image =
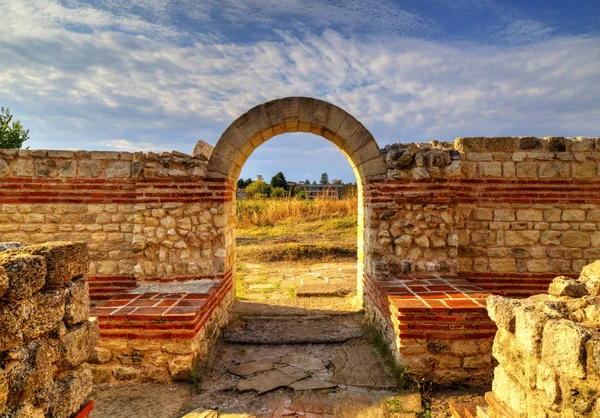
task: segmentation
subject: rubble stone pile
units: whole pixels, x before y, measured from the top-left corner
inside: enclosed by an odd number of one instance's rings
[[[493,347],[493,354],[499,363],[494,372],[493,393],[488,394],[491,417],[600,417],[600,260],[584,267],[578,280],[562,276],[555,278],[549,287],[549,294],[538,295],[522,300],[511,299],[498,296],[490,296],[487,301],[489,315],[497,324],[498,330]]]
[[[86,363],[98,340],[99,331],[97,321],[89,316],[90,303],[87,280],[82,276],[88,270],[89,258],[86,243],[53,242],[44,244],[22,247],[11,245],[0,253],[0,415],[12,417],[36,417],[51,416],[55,418],[69,417],[77,413],[85,402],[92,389],[92,375]]]

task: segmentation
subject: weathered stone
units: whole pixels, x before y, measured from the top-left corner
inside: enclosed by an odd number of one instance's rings
[[[192,368],[194,367],[194,355],[181,355],[179,356],[175,356],[169,359],[169,365],[168,363],[169,372],[173,380],[189,381],[190,380]]]
[[[322,379],[312,377],[307,379],[294,382],[290,386],[293,390],[297,391],[310,390],[327,389],[336,387],[337,385],[333,383],[326,381]]]
[[[590,234],[584,232],[578,231],[566,231],[563,235],[561,240],[561,244],[567,247],[585,248],[589,246],[591,242]]]
[[[52,242],[49,243],[24,247],[18,251],[37,256],[43,256],[46,261],[47,272],[46,279],[46,285],[50,287],[62,287],[67,282],[76,277],[84,275],[88,271],[89,263],[89,256],[86,242]]]
[[[131,162],[127,161],[111,161],[107,164],[105,174],[107,178],[127,178],[131,176]]]
[[[352,386],[358,386],[376,388],[393,388],[397,386],[397,382],[387,369],[383,368],[380,360],[373,350],[372,346],[359,346],[347,346],[339,348],[334,351],[332,360],[335,370],[332,382]]]
[[[98,178],[102,173],[102,166],[99,161],[84,161],[78,161],[78,167],[77,172],[78,176],[85,178]]]
[[[51,291],[40,292],[36,293],[30,300],[21,301],[15,311],[15,314],[22,325],[21,327],[23,335],[28,338],[36,338],[53,330],[61,321],[64,315],[65,303],[65,290],[49,290]]]
[[[37,291],[43,287],[45,283],[46,271],[46,263],[44,258],[39,256],[32,256],[20,253],[14,253],[18,250],[11,250],[0,253],[0,267],[3,267],[9,282],[8,288],[4,294],[3,299],[16,300],[30,297]]]
[[[584,283],[590,295],[595,296],[600,296],[600,260],[590,264],[583,267],[579,280],[580,282]]]
[[[0,352],[5,352],[17,346],[22,339],[22,335],[19,322],[14,314],[8,306],[0,305]]]
[[[548,294],[555,296],[566,296],[578,298],[588,294],[588,292],[584,284],[578,281],[569,278],[564,276],[560,276],[553,279],[553,280],[549,287]]]
[[[585,354],[585,343],[589,337],[589,332],[584,328],[567,320],[563,319],[548,321],[544,328],[542,344],[542,360],[564,375],[577,378],[585,378],[586,374],[584,352]]]
[[[34,407],[32,404],[26,403],[17,410],[10,418],[45,418],[44,409]]]
[[[551,404],[556,404],[560,399],[560,388],[558,379],[556,374],[552,368],[543,362],[538,365],[536,386],[545,393],[548,399]]]
[[[207,143],[201,140],[198,140],[196,144],[192,153],[192,156],[195,157],[205,160],[208,160],[210,157],[214,148],[214,147]]]
[[[59,350],[60,354],[60,366],[62,369],[75,368],[88,359],[92,353],[98,341],[99,335],[99,328],[97,319],[93,318],[68,330],[68,331],[60,340]]]
[[[96,346],[92,351],[90,355],[87,359],[88,363],[95,364],[104,364],[109,362],[112,358],[112,354],[111,350],[104,348]]]
[[[67,326],[79,323],[87,320],[89,316],[90,304],[89,289],[87,279],[82,277],[67,284],[65,306],[64,320]]]
[[[237,389],[241,391],[247,391],[252,390],[257,392],[260,394],[268,392],[277,388],[291,385],[295,381],[300,380],[308,376],[306,372],[291,366],[285,366],[275,370],[264,372],[238,382]]]
[[[241,377],[245,377],[253,375],[257,373],[273,370],[275,368],[279,368],[283,365],[276,365],[275,361],[265,360],[257,360],[251,362],[245,363],[237,366],[229,370],[232,373],[236,375]]]
[[[297,368],[308,371],[315,371],[324,370],[325,366],[322,361],[318,358],[306,355],[294,354],[287,354],[279,360],[280,363],[284,363]]]
[[[92,373],[87,365],[83,365],[79,368],[72,371],[65,377],[54,382],[53,389],[53,393],[51,409],[51,416],[57,418],[68,418],[77,412],[92,390]]]
[[[1,242],[0,245],[0,252],[6,251],[11,249],[23,247],[23,244],[19,242]]]
[[[494,394],[516,413],[520,416],[527,417],[527,394],[521,387],[507,372],[502,366],[497,366],[494,371],[494,378],[492,387]]]
[[[544,326],[548,320],[548,316],[529,306],[522,306],[515,308],[515,335],[525,354],[538,358],[541,353],[542,334]]]
[[[9,393],[7,401],[7,407],[13,409],[25,403],[33,401],[42,397],[47,400],[52,391],[53,378],[56,368],[54,364],[56,360],[56,354],[50,345],[44,341],[33,341],[23,348],[9,352],[8,359],[5,363],[11,364],[10,368],[7,373],[9,388]]]
[[[0,414],[4,413],[6,408],[6,404],[8,399],[9,393],[9,387],[6,373],[3,368],[0,368]]]

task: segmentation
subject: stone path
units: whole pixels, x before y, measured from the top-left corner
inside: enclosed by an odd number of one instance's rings
[[[243,275],[242,279],[243,295],[238,295],[241,299],[250,300],[275,300],[299,297],[322,296],[341,296],[352,295],[356,293],[356,284],[357,272],[355,263],[336,263],[332,262],[306,265],[280,263],[262,264],[243,263]]]
[[[351,282],[355,287],[356,271],[352,264],[321,264],[303,268],[289,268],[246,265],[243,282],[248,299],[236,301],[232,311],[232,320],[211,355],[208,371],[197,373],[197,391],[190,385],[162,385],[165,390],[160,392],[160,385],[135,385],[124,388],[97,388],[94,393],[96,408],[91,417],[152,416],[170,418],[211,418],[292,417],[393,418],[416,417],[421,410],[421,396],[417,393],[397,393],[395,378],[385,366],[371,342],[364,334],[366,324],[357,297],[348,296]],[[166,402],[168,407],[160,408],[161,402]],[[339,290],[346,285],[348,292]],[[122,399],[117,394],[124,392]],[[139,399],[148,399],[146,404]]]

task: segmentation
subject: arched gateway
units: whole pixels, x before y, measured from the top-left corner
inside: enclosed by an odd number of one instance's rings
[[[364,234],[365,228],[363,187],[370,177],[386,174],[387,169],[379,147],[373,136],[364,125],[344,110],[328,102],[308,97],[288,97],[267,102],[251,109],[237,119],[227,128],[218,141],[211,155],[207,166],[209,175],[216,176],[220,175],[231,183],[236,181],[240,174],[244,163],[256,148],[274,136],[290,132],[306,132],[321,136],[335,144],[344,154],[350,163],[357,179],[358,191],[358,219],[357,234],[358,256],[357,281],[358,297],[362,298],[364,262]],[[235,232],[230,247],[225,249],[231,260],[234,256]],[[235,191],[232,186],[233,201],[235,204]]]

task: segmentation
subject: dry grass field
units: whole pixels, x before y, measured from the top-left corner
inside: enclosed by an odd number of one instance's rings
[[[357,198],[340,199],[327,199],[303,200],[297,199],[251,199],[237,201],[237,242],[238,260],[242,262],[308,261],[351,260],[356,259]]]

